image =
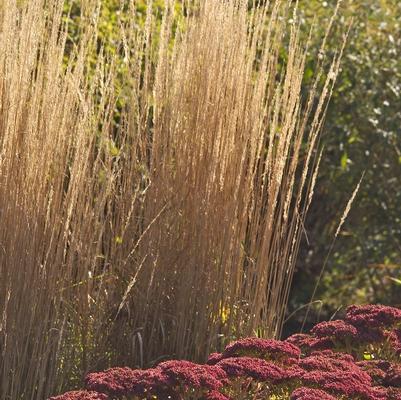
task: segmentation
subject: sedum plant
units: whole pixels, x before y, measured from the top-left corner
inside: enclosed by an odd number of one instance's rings
[[[349,307],[343,320],[324,322],[317,325],[307,334],[296,334],[283,341],[252,337],[236,341],[227,346],[222,353],[211,354],[206,364],[197,364],[187,361],[166,361],[150,369],[113,368],[102,372],[89,373],[86,378],[86,390],[72,392],[50,398],[50,400],[123,399],[137,400],[144,399],[210,400],[245,399],[260,400],[264,399],[319,400],[351,399],[360,400],[401,400],[401,309],[375,305]]]

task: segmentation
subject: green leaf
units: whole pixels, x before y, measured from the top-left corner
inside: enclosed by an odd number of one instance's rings
[[[346,151],[342,156],[340,161],[341,167],[342,170],[346,170],[348,160],[348,156]]]
[[[373,360],[375,358],[373,354],[370,353],[365,351],[363,355],[364,360]]]

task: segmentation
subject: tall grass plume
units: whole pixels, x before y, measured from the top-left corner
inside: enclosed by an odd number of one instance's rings
[[[70,38],[71,8],[64,0],[34,0],[25,2],[9,1],[0,8],[0,278],[0,399],[39,399],[77,384],[86,372],[114,365],[147,366],[164,357],[183,357],[201,360],[232,337],[257,334],[266,337],[279,336],[304,220],[316,180],[319,134],[338,69],[342,49],[335,53],[330,70],[325,74],[321,63],[306,98],[301,97],[307,50],[293,7],[282,1],[251,5],[241,0],[166,1],[160,21],[151,0],[146,1],[146,15],[141,15],[135,1],[121,2],[116,27],[120,41],[111,50],[102,44],[97,34],[104,4],[96,0],[82,2],[77,41]]]

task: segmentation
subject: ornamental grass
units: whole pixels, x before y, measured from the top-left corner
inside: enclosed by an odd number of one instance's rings
[[[401,342],[394,341],[394,332],[401,332],[401,310],[391,307],[371,305],[348,307],[344,320],[319,323],[311,330],[310,334],[294,335],[282,341],[257,338],[239,340],[227,346],[221,354],[212,354],[206,364],[197,364],[187,361],[174,360],[161,363],[150,369],[113,368],[102,372],[90,372],[85,379],[87,389],[53,397],[48,400],[71,400],[100,399],[105,395],[110,400],[170,399],[185,400],[289,400],[401,400]],[[345,325],[351,333],[343,334]],[[380,340],[376,340],[376,332],[380,332]]]
[[[168,358],[188,358],[202,363],[211,350],[225,345],[233,337],[251,336],[257,329],[262,337],[279,336],[305,218],[311,201],[320,158],[319,135],[338,70],[342,50],[328,52],[323,38],[316,75],[307,88],[302,85],[307,54],[311,52],[293,2],[282,1],[202,0],[137,2],[121,0],[113,17],[111,41],[105,44],[99,37],[104,30],[104,2],[97,0],[8,0],[0,5],[0,399],[39,400],[77,385],[88,371],[117,365],[148,366]],[[148,373],[134,374],[144,387],[158,377]],[[155,371],[170,383],[172,376],[166,368]],[[106,398],[87,391],[82,398]],[[81,395],[72,393],[65,398],[74,399]]]

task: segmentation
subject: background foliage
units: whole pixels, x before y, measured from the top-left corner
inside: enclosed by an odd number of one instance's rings
[[[401,43],[401,3],[396,0],[353,0],[342,2],[343,24],[348,14],[354,18],[353,24],[334,95],[329,106],[323,137],[325,150],[314,200],[308,219],[306,229],[308,239],[304,243],[290,298],[290,312],[310,301],[312,291],[327,254],[343,210],[361,175],[365,173],[362,185],[348,218],[329,258],[315,300],[322,300],[314,306],[316,312],[313,319],[322,311],[325,317],[329,316],[339,308],[351,302],[376,302],[401,305],[401,289],[397,280],[401,275],[401,61],[400,53]],[[301,1],[301,12],[306,21],[316,18],[315,41],[319,40],[336,1]],[[287,329],[295,328],[304,316],[304,311],[298,311],[291,320]],[[340,39],[336,34],[329,39],[334,43]]]

